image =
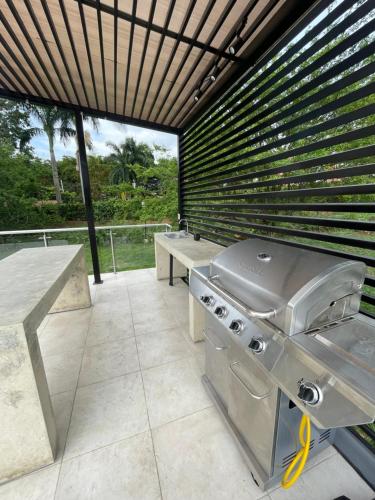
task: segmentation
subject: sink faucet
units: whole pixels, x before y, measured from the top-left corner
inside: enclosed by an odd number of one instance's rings
[[[188,220],[185,218],[183,218],[181,219],[178,220],[179,227],[181,223],[184,222],[186,223],[186,230],[184,231],[186,236],[188,236],[189,232],[188,227]]]

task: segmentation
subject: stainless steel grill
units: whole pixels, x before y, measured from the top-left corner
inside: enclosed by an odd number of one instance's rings
[[[310,450],[311,457],[332,442],[335,428],[372,422],[375,417],[375,322],[358,312],[365,271],[365,264],[257,239],[251,239],[236,244],[226,249],[214,258],[210,266],[193,269],[190,282],[191,292],[202,304],[206,311],[205,333],[206,341],[206,371],[203,381],[241,448],[257,483],[264,488],[277,481],[297,451],[299,421],[302,412],[309,415],[313,423]]]

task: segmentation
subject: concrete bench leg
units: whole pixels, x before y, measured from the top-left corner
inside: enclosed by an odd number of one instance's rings
[[[170,275],[170,262],[169,257],[170,255],[168,251],[164,249],[161,245],[155,242],[155,250],[156,272],[157,280],[169,279]],[[186,276],[186,267],[182,265],[179,261],[175,259],[173,267],[173,278],[182,277]]]
[[[86,267],[84,255],[82,254],[78,264],[50,311],[50,313],[60,312],[78,309],[86,308],[91,306],[91,299],[89,286]]]
[[[54,462],[56,448],[56,430],[52,407],[37,335],[35,331],[26,332],[23,325],[15,325],[0,329],[0,375],[1,379],[0,394],[1,447],[0,460],[0,482],[6,481]]]

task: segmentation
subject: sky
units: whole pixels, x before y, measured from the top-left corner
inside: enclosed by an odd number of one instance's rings
[[[94,147],[92,154],[105,155],[111,152],[106,143],[109,141],[118,144],[124,141],[126,137],[133,137],[138,142],[145,142],[151,147],[155,144],[166,147],[172,156],[177,156],[177,136],[166,133],[129,125],[125,125],[107,120],[99,119],[99,130],[97,133],[88,122],[84,124],[85,130],[89,131],[91,135]],[[44,159],[49,159],[49,151],[47,137],[43,134],[32,139],[32,144],[36,155]],[[69,155],[74,156],[76,148],[74,138],[70,139],[67,144],[63,144],[56,137],[55,154],[58,159]],[[35,121],[32,126],[39,126]]]

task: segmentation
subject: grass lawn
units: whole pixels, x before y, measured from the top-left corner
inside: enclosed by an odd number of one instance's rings
[[[121,271],[146,268],[154,267],[155,265],[154,246],[153,241],[146,243],[119,243],[115,242],[116,271]],[[104,272],[112,272],[113,268],[112,255],[110,246],[101,245],[99,248],[99,256],[101,271]],[[88,267],[92,268],[90,249],[86,247],[86,260]]]

